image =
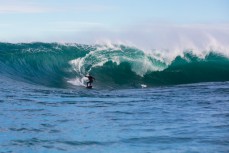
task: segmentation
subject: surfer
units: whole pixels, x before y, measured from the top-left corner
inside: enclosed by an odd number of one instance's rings
[[[94,82],[92,81],[96,79],[93,77],[89,74],[89,75],[84,76],[88,78],[87,87],[91,87],[93,85],[90,85]]]

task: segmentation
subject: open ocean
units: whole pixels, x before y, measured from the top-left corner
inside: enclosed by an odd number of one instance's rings
[[[229,153],[229,55],[217,50],[201,51],[186,50],[175,54],[171,51],[162,51],[154,50],[147,52],[140,49],[123,45],[91,45],[47,43],[20,43],[16,44],[6,43],[0,43],[0,149],[0,153]],[[89,73],[96,78],[92,89],[87,89],[83,86],[87,80],[84,76]]]

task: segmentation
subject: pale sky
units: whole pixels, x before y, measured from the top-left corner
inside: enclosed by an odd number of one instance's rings
[[[165,34],[166,30],[185,29],[184,27],[188,27],[189,30],[195,28],[199,29],[200,31],[204,29],[212,32],[210,33],[217,33],[218,30],[225,35],[219,37],[227,37],[224,31],[228,32],[227,24],[229,26],[229,0],[89,0],[8,0],[0,0],[0,42],[28,42],[32,41],[55,42],[86,42],[93,37],[93,40],[101,38],[112,39],[120,37],[128,41],[127,35],[130,35],[131,31],[139,36],[150,37],[145,34],[148,29],[150,35],[160,35],[159,30],[163,31],[162,34]],[[164,29],[160,27],[166,27]]]

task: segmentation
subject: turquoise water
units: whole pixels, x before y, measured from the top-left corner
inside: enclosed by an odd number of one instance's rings
[[[51,153],[157,153],[229,153],[229,68],[229,61],[227,57],[214,51],[210,51],[203,59],[191,52],[184,52],[184,56],[178,55],[172,60],[158,54],[148,54],[138,49],[124,46],[116,46],[112,48],[101,46],[46,44],[48,43],[16,44],[1,43],[0,49],[0,153],[36,153],[40,152]],[[85,81],[83,76],[90,72],[96,79],[93,90],[84,88]]]
[[[107,45],[91,45],[69,44],[45,43],[29,43],[18,44],[0,43],[0,74],[7,77],[32,84],[36,84],[45,86],[61,88],[69,88],[85,84],[84,76],[90,73],[96,78],[96,87],[102,89],[106,88],[113,89],[139,88],[143,85],[147,85],[148,87],[152,87],[164,85],[171,85],[192,83],[205,82],[229,81],[229,61],[228,54],[221,51],[216,51],[212,50],[206,51],[199,51],[185,50],[181,52],[173,51],[163,51],[153,50],[148,52],[137,48],[121,45],[105,46]]]

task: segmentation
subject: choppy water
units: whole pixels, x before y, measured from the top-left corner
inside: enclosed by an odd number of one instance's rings
[[[19,82],[5,77],[0,77],[0,152],[3,153],[36,153],[40,152],[55,153],[150,153],[158,152],[163,153],[229,153],[229,82],[207,83],[157,87],[153,88],[133,89],[97,90],[87,90],[83,88],[66,88],[66,89],[46,87]]]

